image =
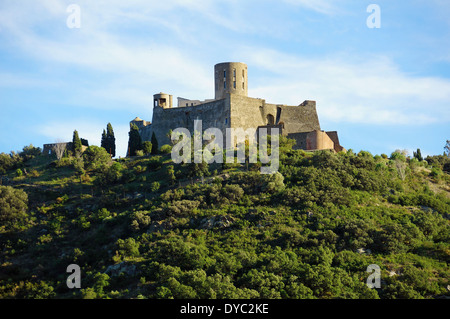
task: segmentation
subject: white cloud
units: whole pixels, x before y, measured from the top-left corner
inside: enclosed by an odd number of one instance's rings
[[[213,93],[212,65],[208,65],[203,61],[202,50],[209,50],[215,56],[223,49],[225,57],[231,55],[248,64],[250,76],[260,70],[258,77],[252,77],[249,87],[251,96],[264,98],[269,102],[297,105],[306,99],[317,100],[319,117],[329,121],[374,124],[417,124],[444,123],[450,121],[450,80],[434,77],[420,77],[403,72],[391,59],[381,56],[362,57],[334,53],[326,57],[305,57],[260,47],[224,46],[212,49],[216,43],[203,43],[183,28],[193,26],[177,16],[184,9],[219,26],[235,32],[261,30],[259,24],[252,26],[238,10],[240,1],[218,2],[210,0],[172,1],[77,1],[82,9],[82,29],[70,31],[65,25],[67,1],[42,0],[31,3],[27,11],[13,1],[7,1],[8,5],[0,5],[0,26],[3,33],[7,32],[13,36],[15,45],[38,61],[43,61],[51,67],[70,66],[83,72],[106,75],[107,83],[88,83],[93,85],[75,89],[77,94],[83,93],[84,103],[88,98],[107,101],[102,105],[89,104],[96,108],[104,108],[109,100],[120,100],[149,109],[153,94],[162,90],[175,95],[199,99],[210,98]],[[304,7],[325,14],[335,14],[340,12],[339,2],[327,0],[310,1],[302,0],[284,0],[289,4]],[[119,30],[140,23],[152,33],[152,28],[161,27],[170,34],[171,43],[165,42],[163,37],[132,36],[130,40]],[[32,85],[34,81],[2,74],[0,78],[0,85],[6,85],[8,81]],[[45,20],[58,22],[61,27],[50,30]],[[226,15],[220,10],[223,6],[229,10]],[[195,23],[196,30],[203,26]],[[43,33],[40,24],[47,28]]]
[[[252,96],[264,98],[270,103],[280,103],[297,105],[306,99],[317,100],[319,116],[329,121],[376,124],[420,124],[443,123],[450,121],[450,80],[436,77],[419,77],[402,72],[391,59],[381,56],[373,56],[365,58],[347,56],[346,58],[336,55],[326,58],[311,58],[288,55],[272,50],[268,50],[261,48],[249,48],[245,53],[248,62],[251,66],[259,69],[268,76],[257,80],[258,84],[249,90]]]

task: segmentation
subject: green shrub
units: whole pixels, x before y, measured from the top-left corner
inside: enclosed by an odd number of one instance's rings
[[[19,220],[24,219],[27,215],[26,213],[28,209],[28,195],[22,190],[18,189],[8,186],[0,186],[0,224],[10,225]]]
[[[160,152],[163,154],[170,154],[172,150],[172,146],[168,144],[166,144],[162,146],[161,145]]]
[[[85,162],[85,167],[87,170],[96,171],[101,171],[104,167],[106,165],[111,163],[111,158],[107,151],[104,148],[96,146],[89,146],[83,154],[84,164]]]
[[[148,164],[148,166],[149,170],[154,171],[159,170],[162,166],[161,156],[152,156],[149,161]]]
[[[142,150],[145,155],[150,155],[152,150],[152,143],[149,141],[144,141],[142,144]]]

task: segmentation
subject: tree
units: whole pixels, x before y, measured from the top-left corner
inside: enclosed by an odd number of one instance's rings
[[[10,155],[3,153],[1,153],[0,156],[0,174],[2,174],[6,173],[6,171],[10,170],[14,166],[14,162]]]
[[[18,189],[8,186],[0,186],[0,224],[6,224],[13,223],[18,220],[26,216],[26,212],[28,208],[28,195],[22,190]]]
[[[176,177],[174,167],[173,165],[169,165],[168,167],[167,165],[167,172],[166,170],[168,178],[172,185],[175,183],[176,179]]]
[[[142,149],[145,155],[147,155],[151,154],[152,150],[152,143],[149,141],[144,141],[142,145],[143,147],[143,149]]]
[[[18,154],[26,161],[35,157],[41,155],[42,151],[41,148],[37,147],[34,147],[31,143],[29,146],[25,146],[22,151]]]
[[[159,190],[160,188],[160,183],[156,181],[151,184],[151,188],[150,188],[152,192],[155,192]]]
[[[57,158],[57,160],[61,160],[63,156],[66,149],[67,144],[65,143],[61,140],[57,140],[53,147],[53,151],[55,154]]]
[[[83,156],[84,162],[86,166],[86,169],[90,170],[94,170],[98,171],[99,170],[103,167],[111,162],[111,160],[110,156],[106,151],[105,149],[97,146],[91,145],[93,146],[88,147],[84,153]]]
[[[73,142],[73,149],[74,153],[76,156],[81,154],[82,152],[82,143],[77,130],[75,130],[73,134],[73,139],[72,144]]]
[[[104,128],[103,130],[101,140],[101,147],[104,148],[107,152],[108,150],[108,146],[106,130]]]
[[[155,154],[159,153],[158,152],[159,147],[158,146],[158,142],[156,138],[155,134],[153,131],[151,139],[152,147],[152,152],[150,153]]]
[[[114,132],[111,123],[108,123],[107,126],[106,130],[103,130],[101,142],[101,147],[102,147],[112,156],[110,157],[115,157],[116,153],[116,148]]]
[[[128,149],[127,156],[136,156],[136,151],[141,150],[142,150],[142,141],[141,137],[139,133],[139,128],[133,123],[131,123],[130,126]]]
[[[422,157],[420,149],[418,147],[417,152],[413,152],[414,159],[415,157],[419,162],[423,161],[423,157]]]

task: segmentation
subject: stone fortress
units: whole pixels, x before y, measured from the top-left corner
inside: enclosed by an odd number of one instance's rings
[[[177,128],[186,128],[193,134],[195,120],[202,120],[203,131],[209,128],[217,128],[224,132],[228,128],[257,129],[261,127],[269,128],[274,127],[280,129],[281,134],[297,141],[293,149],[302,149],[307,151],[328,149],[337,152],[345,150],[339,143],[337,131],[326,132],[321,130],[316,109],[316,102],[307,100],[297,106],[291,106],[280,104],[269,104],[263,99],[248,97],[248,69],[246,64],[238,62],[217,63],[214,68],[215,75],[215,99],[202,101],[185,99],[178,96],[178,107],[173,107],[173,95],[162,93],[154,94],[153,117],[152,122],[145,121],[137,117],[131,122],[138,126],[142,140],[150,142],[153,132],[160,146],[171,143],[168,132]]]

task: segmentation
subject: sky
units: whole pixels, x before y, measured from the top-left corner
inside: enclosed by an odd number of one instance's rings
[[[341,145],[356,152],[363,150],[376,154],[390,154],[397,149],[406,150],[411,154],[419,147],[423,156],[443,154],[446,140],[450,140],[450,0],[432,0],[220,0],[0,0],[0,153],[20,150],[27,145],[42,146],[59,140],[71,142],[74,129],[92,145],[99,145],[102,132],[110,122],[115,132],[118,156],[125,156],[128,140],[129,122],[137,116],[152,121],[153,94],[164,92],[179,97],[201,100],[214,98],[214,65],[223,62],[243,62],[248,65],[249,97],[264,98],[268,103],[297,105],[306,100],[315,100],[322,131],[338,131]],[[372,11],[372,3],[380,10]]]

